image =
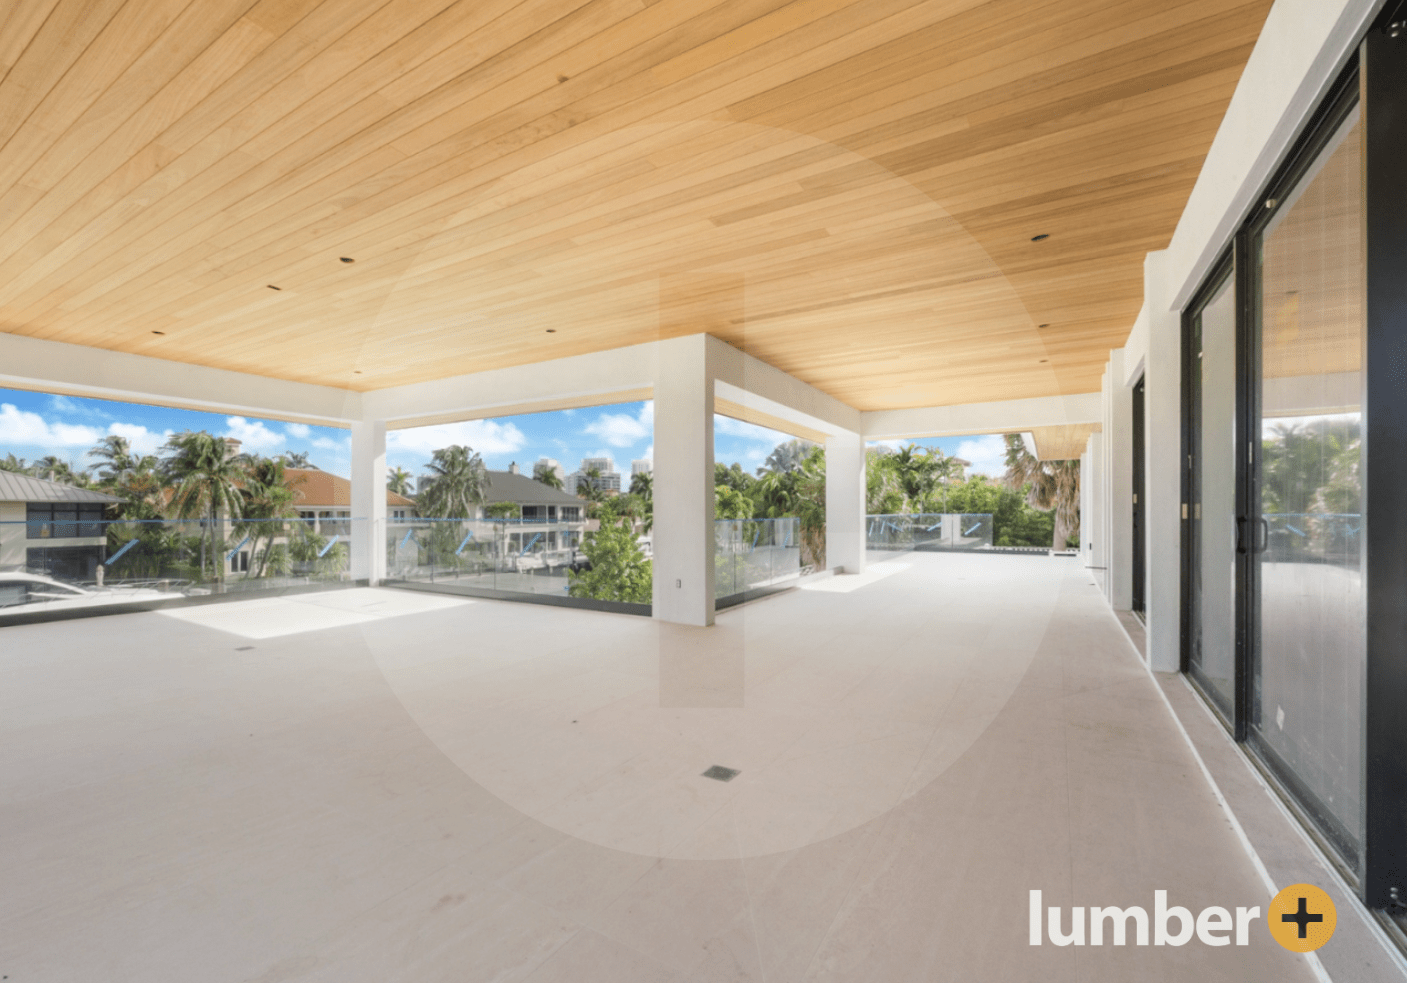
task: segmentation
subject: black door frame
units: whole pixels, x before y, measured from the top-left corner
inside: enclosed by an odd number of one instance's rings
[[[1131,609],[1141,618],[1146,617],[1146,564],[1147,560],[1145,508],[1146,502],[1146,420],[1145,375],[1141,374],[1132,388],[1132,508]]]
[[[1223,261],[1234,262],[1237,292],[1238,424],[1247,440],[1247,452],[1238,463],[1236,516],[1238,520],[1236,694],[1233,720],[1222,718],[1236,740],[1243,743],[1296,814],[1356,886],[1365,904],[1407,922],[1407,671],[1407,507],[1407,354],[1407,221],[1407,196],[1402,195],[1402,161],[1407,160],[1407,3],[1398,3],[1378,20],[1304,128],[1301,137],[1240,226]],[[1364,517],[1371,534],[1364,537],[1367,649],[1363,693],[1363,837],[1355,856],[1345,854],[1343,839],[1326,834],[1296,777],[1248,737],[1254,682],[1258,594],[1253,527],[1259,518],[1259,310],[1253,246],[1283,197],[1307,171],[1355,103],[1363,108],[1364,130],[1366,272],[1364,378],[1364,448]],[[1183,373],[1183,502],[1188,501],[1188,385]],[[1187,551],[1183,549],[1183,619],[1187,617]],[[1181,645],[1184,670],[1187,666],[1188,630],[1184,619]],[[1187,316],[1196,309],[1196,297],[1184,313],[1184,360],[1187,356]],[[1219,282],[1220,264],[1204,283]]]

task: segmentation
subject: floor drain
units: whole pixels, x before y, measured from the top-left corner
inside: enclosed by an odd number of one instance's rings
[[[732,769],[717,765],[713,765],[701,775],[701,776],[725,782],[730,781],[740,773],[739,769]]]
[[[241,647],[237,647],[234,651],[246,651],[253,650],[255,646],[245,646]]]

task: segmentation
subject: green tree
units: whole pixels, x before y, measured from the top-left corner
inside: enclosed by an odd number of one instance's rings
[[[516,503],[508,502],[498,502],[485,506],[484,515],[489,518],[499,518],[510,519],[521,518],[522,514],[521,506]]]
[[[799,438],[795,438],[776,446],[758,471],[759,476],[766,472],[781,473],[801,470],[808,455],[817,445]]]
[[[1042,511],[1054,511],[1052,549],[1064,549],[1071,538],[1079,534],[1079,462],[1071,460],[1053,461],[1039,460],[1028,451],[1020,434],[1007,434],[1004,482],[1008,488],[1022,491],[1029,507]]]
[[[603,520],[600,530],[588,535],[580,548],[592,566],[584,572],[569,571],[569,594],[574,597],[648,604],[652,598],[652,563],[643,556],[629,519]]]
[[[543,484],[548,487],[559,490],[563,489],[563,481],[556,468],[544,462],[539,462],[534,465],[533,480]]]
[[[576,487],[576,496],[592,503],[599,503],[607,496],[602,484],[602,474],[599,468],[591,467],[580,473]],[[588,507],[588,516],[594,511]]]
[[[8,453],[6,459],[0,459],[0,471],[30,475],[30,468],[26,460],[22,458],[18,458],[12,453]]]
[[[163,448],[165,455],[161,468],[172,489],[170,507],[175,514],[188,518],[194,517],[206,520],[207,528],[201,538],[201,570],[204,577],[207,537],[216,580],[223,585],[224,565],[218,552],[217,521],[220,517],[235,519],[241,515],[243,500],[241,485],[246,479],[247,456],[232,455],[224,440],[204,431],[185,431],[168,438]]]
[[[467,446],[453,445],[433,452],[432,461],[426,466],[432,478],[419,497],[417,510],[421,515],[438,518],[473,518],[477,508],[483,501],[490,483],[490,478],[480,456]]]
[[[286,468],[305,469],[316,469],[309,461],[307,453],[303,452],[286,452],[282,457]]]
[[[71,463],[53,455],[46,455],[35,462],[29,469],[28,473],[37,478],[78,487],[90,487],[91,479],[86,469],[75,469]]]
[[[120,498],[122,502],[117,508],[118,517],[131,520],[151,520],[160,518],[165,503],[163,494],[165,486],[159,471],[159,461],[155,456],[134,454],[127,439],[117,435],[108,435],[89,451],[89,455],[99,460],[96,470],[98,486]]]
[[[651,501],[653,494],[653,478],[651,472],[633,473],[630,484],[630,494],[636,495],[645,501]]]
[[[715,520],[738,520],[752,518],[755,506],[753,500],[741,492],[727,485],[715,485]]]
[[[241,521],[236,527],[236,533],[251,537],[251,552],[258,560],[256,568],[246,573],[245,579],[280,572],[278,567],[286,565],[282,557],[274,557],[274,540],[287,529],[284,520],[298,517],[297,491],[288,484],[283,458],[251,457],[246,464],[244,483],[241,492],[242,501]],[[302,535],[305,527],[300,523],[294,525],[296,535]],[[275,559],[273,570],[269,570],[271,558]],[[299,484],[304,480],[300,475]]]
[[[735,462],[730,466],[726,466],[720,463],[715,463],[715,485],[724,485],[745,494],[750,494],[758,479],[744,471],[740,463]]]
[[[395,494],[407,497],[411,496],[414,476],[409,470],[399,467],[388,470],[387,489]]]

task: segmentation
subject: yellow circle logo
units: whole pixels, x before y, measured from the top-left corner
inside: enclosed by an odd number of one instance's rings
[[[1336,908],[1326,892],[1311,884],[1296,884],[1284,888],[1273,898],[1269,906],[1266,922],[1274,939],[1287,950],[1304,953],[1319,949],[1332,938],[1336,925]]]

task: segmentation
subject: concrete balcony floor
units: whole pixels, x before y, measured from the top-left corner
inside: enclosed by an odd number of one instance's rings
[[[1314,973],[1255,924],[1248,947],[1032,947],[1027,940],[1028,891],[1040,888],[1048,905],[1153,906],[1154,889],[1187,908],[1266,905],[1269,897],[1149,676],[1083,568],[1070,558],[913,554],[720,614],[714,629],[683,629],[629,616],[383,590],[358,590],[0,629],[0,969],[11,981],[510,981],[600,983],[707,981],[1312,980]],[[713,764],[740,771],[726,784],[700,775]]]

